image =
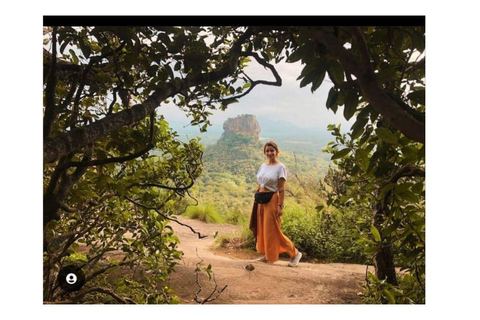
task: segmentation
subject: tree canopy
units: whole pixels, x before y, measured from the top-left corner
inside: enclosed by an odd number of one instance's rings
[[[348,136],[341,136],[337,127],[330,127],[337,141],[327,148],[343,174],[344,184],[366,188],[349,188],[346,193],[332,198],[330,204],[341,206],[350,198],[374,207],[369,249],[376,254],[376,275],[393,285],[397,283],[392,266],[392,252],[387,252],[393,237],[403,243],[404,254],[421,286],[424,275],[424,178],[425,106],[425,27],[421,26],[214,26],[210,27],[184,26],[56,26],[44,28],[44,116],[43,121],[44,157],[44,250],[45,274],[44,299],[51,301],[66,299],[82,301],[90,294],[108,292],[115,301],[149,303],[172,302],[172,295],[168,288],[157,286],[173,268],[175,259],[181,254],[176,249],[176,240],[168,223],[172,216],[182,211],[180,204],[202,170],[202,147],[197,139],[181,143],[162,115],[162,105],[171,101],[192,118],[192,124],[207,130],[212,110],[226,108],[262,85],[281,86],[282,81],[274,63],[301,61],[304,67],[298,78],[300,87],[309,86],[314,93],[328,76],[333,84],[325,107],[335,112],[343,109],[345,119],[356,118]],[[85,272],[90,285],[73,297],[63,292],[55,284],[55,273],[66,263],[78,264]],[[102,275],[117,266],[154,270],[147,283],[138,284],[131,278],[116,286],[124,298],[113,292]],[[273,80],[251,79],[245,67],[255,63],[271,71]],[[105,253],[120,249],[124,258],[114,262],[101,260]],[[88,254],[78,250],[83,244],[89,248]],[[359,199],[360,189],[369,196]]]

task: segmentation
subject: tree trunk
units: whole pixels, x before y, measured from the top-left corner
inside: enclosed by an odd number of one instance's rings
[[[391,242],[389,238],[388,241],[383,241],[381,247],[377,252],[374,259],[376,274],[378,279],[382,280],[386,279],[387,283],[394,285],[398,284],[396,277],[395,266],[393,262],[393,255],[391,251]]]
[[[58,203],[55,199],[55,195],[53,194],[49,194],[44,196],[43,203],[43,227],[45,228],[48,223],[53,220],[58,220],[59,216],[58,211],[60,207]]]
[[[393,260],[393,254],[391,248],[391,238],[389,237],[381,240],[381,244],[379,249],[376,253],[374,258],[375,270],[377,278],[381,280],[385,280],[386,278],[387,283],[394,285],[398,284],[396,276],[395,267]],[[374,220],[373,224],[381,234],[381,232],[384,220],[384,210],[382,210],[383,205],[380,202],[377,206],[376,212],[374,216]]]

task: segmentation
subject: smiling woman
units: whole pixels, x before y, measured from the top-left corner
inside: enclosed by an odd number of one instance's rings
[[[277,144],[272,141],[267,141],[264,146],[264,153],[267,158],[267,162],[261,165],[257,173],[257,192],[270,195],[266,200],[261,202],[256,199],[252,213],[250,227],[254,233],[256,240],[256,245],[257,251],[265,255],[257,261],[273,263],[277,261],[280,253],[287,252],[291,259],[289,266],[294,267],[298,265],[302,255],[295,247],[291,240],[286,237],[281,231],[281,217],[283,213],[286,186],[287,170],[285,166],[278,160],[279,150]]]

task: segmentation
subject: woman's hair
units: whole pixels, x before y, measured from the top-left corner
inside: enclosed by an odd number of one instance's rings
[[[267,141],[265,144],[263,150],[265,154],[265,152],[266,148],[269,146],[274,148],[277,152],[278,155],[280,152],[277,144],[273,141]]]

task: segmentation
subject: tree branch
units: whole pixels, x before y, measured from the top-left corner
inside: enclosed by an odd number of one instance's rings
[[[390,179],[385,182],[382,187],[392,183],[396,183],[400,178],[407,177],[411,177],[416,176],[425,177],[425,171],[417,167],[406,165],[396,171],[390,178]],[[381,213],[387,210],[388,206],[387,203],[389,198],[393,191],[392,189],[384,194],[382,200],[377,204],[381,206],[379,212]]]
[[[175,191],[184,191],[188,190],[194,185],[195,181],[193,174],[197,169],[198,167],[198,163],[193,170],[192,172],[186,168],[185,168],[187,173],[188,173],[190,180],[190,181],[189,185],[184,186],[180,187],[173,187],[159,184],[155,183],[135,183],[128,186],[127,189],[128,189],[135,186],[148,187],[157,187],[163,189]]]
[[[152,112],[150,119],[150,128],[149,141],[146,147],[132,154],[126,156],[101,159],[87,161],[75,162],[66,162],[59,165],[60,169],[64,169],[70,167],[85,167],[103,165],[110,163],[122,163],[139,157],[153,149],[154,145],[153,141],[154,135],[153,133],[154,129],[155,112]]]
[[[83,71],[81,80],[80,84],[77,89],[77,93],[75,96],[72,113],[69,122],[68,120],[69,125],[71,128],[75,128],[76,126],[79,109],[80,103],[81,94],[86,84],[87,75],[88,75],[93,66],[97,59],[92,58],[89,62],[88,64]]]
[[[70,104],[75,93],[77,89],[78,80],[79,76],[78,75],[74,75],[73,78],[69,92],[62,103],[61,104],[59,109],[65,109]]]
[[[407,177],[418,176],[425,177],[425,171],[417,167],[406,165],[401,168],[394,173],[390,178],[387,183],[396,183],[399,179],[403,177]]]
[[[70,176],[64,169],[60,168],[61,164],[59,164],[55,170],[43,199],[44,228],[51,220],[59,219],[58,211],[61,203],[64,199],[71,186],[79,180],[83,175],[86,171],[86,169],[81,167],[77,168]],[[90,158],[86,155],[84,156],[85,162]],[[64,161],[59,161],[62,163]]]
[[[254,81],[249,78],[251,85],[245,92],[237,96],[234,96],[222,101],[227,101],[231,100],[238,99],[250,93],[254,88],[256,86],[260,84],[262,85],[281,86],[282,84],[282,80],[280,76],[273,65],[270,64],[259,56],[256,52],[243,52],[240,56],[250,56],[255,58],[257,62],[266,68],[270,69],[275,78],[275,81],[271,81],[261,80]]]
[[[112,264],[107,266],[107,267],[100,269],[93,273],[87,278],[84,280],[87,282],[91,281],[93,279],[101,274],[102,274],[109,270],[110,269],[117,267],[121,267],[127,265],[128,265],[133,261],[125,261],[118,264]],[[98,259],[102,257],[105,253],[109,251],[110,250],[105,250],[107,251],[102,252],[96,257],[87,263],[89,264],[93,262],[98,262]]]

